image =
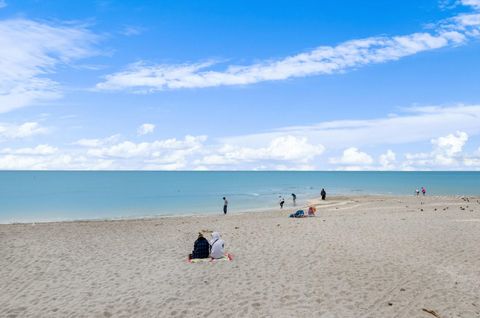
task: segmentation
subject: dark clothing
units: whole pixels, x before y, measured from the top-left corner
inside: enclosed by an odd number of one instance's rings
[[[303,210],[299,210],[297,211],[293,214],[289,214],[291,215],[288,217],[295,218],[300,218],[305,216],[304,213],[304,211]]]
[[[227,207],[229,206],[225,205],[224,204],[223,209],[224,214],[227,214]]]
[[[195,242],[194,245],[194,249],[192,253],[192,257],[190,258],[208,258],[210,253],[210,245],[207,239],[203,237],[199,237]]]
[[[321,194],[322,200],[325,200],[326,198],[326,191],[322,189]]]

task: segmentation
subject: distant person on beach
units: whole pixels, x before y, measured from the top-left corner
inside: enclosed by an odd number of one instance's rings
[[[326,198],[326,192],[324,188],[322,188],[321,193],[320,192],[322,200],[325,200]]]
[[[221,238],[219,233],[217,232],[213,232],[212,235],[212,239],[210,242],[211,249],[210,253],[210,257],[214,259],[218,259],[223,257],[225,253],[224,248],[224,242]]]
[[[284,198],[280,196],[279,205],[280,203],[280,208],[283,209],[283,206],[285,202],[285,199]]]
[[[418,188],[415,190],[416,196],[420,196],[419,195],[420,192]]]
[[[208,241],[203,235],[200,231],[197,239],[194,243],[194,248],[192,252],[193,253],[189,255],[189,259],[197,259],[208,258],[210,253],[210,245]]]
[[[423,196],[427,195],[426,194],[426,190],[423,186],[421,189]]]
[[[291,194],[293,203],[294,207],[296,205],[296,201],[297,197],[294,193]]]
[[[227,214],[228,204],[228,199],[227,201],[226,197],[223,197],[224,202],[223,211],[225,216]]]

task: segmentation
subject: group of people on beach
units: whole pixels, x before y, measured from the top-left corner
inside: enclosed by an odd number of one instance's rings
[[[223,211],[224,215],[226,215],[228,210],[228,199],[227,201],[226,197],[223,197],[224,204],[223,205]],[[285,197],[280,195],[279,198],[279,203],[280,209],[284,209],[283,208],[285,204]],[[320,195],[322,200],[326,200],[326,192],[324,188],[321,189]],[[293,204],[293,206],[296,206],[297,195],[295,193],[291,193],[292,200]]]
[[[416,196],[419,196],[420,194],[420,192],[421,191],[423,196],[427,195],[426,194],[426,188],[422,186],[421,189],[420,191],[419,189],[417,187],[415,191]]]
[[[218,259],[223,258],[225,253],[224,248],[225,243],[218,232],[214,232],[211,234],[212,238],[209,242],[205,237],[202,232],[199,232],[197,240],[194,242],[194,246],[193,250],[191,254],[189,254],[189,259],[203,259],[207,258]]]
[[[283,207],[285,203],[285,199],[283,196],[279,196],[279,201],[280,209],[283,209]],[[292,200],[293,204],[293,206],[296,206],[297,195],[295,193],[291,193]],[[326,200],[326,192],[324,188],[323,187],[320,193],[322,200]]]
[[[209,242],[205,237],[202,232],[199,232],[197,240],[194,242],[194,246],[193,250],[191,254],[189,254],[189,259],[203,259],[207,258],[218,259],[224,257],[225,254],[224,249],[225,242],[221,238],[219,232],[214,232],[211,234],[212,238]],[[311,205],[308,210],[307,215],[304,215],[304,211],[300,210],[289,216],[294,217],[315,216],[316,208]],[[229,203],[226,197],[223,197],[223,212],[225,216],[228,211],[228,205]],[[285,199],[283,196],[279,196],[279,201],[280,207],[282,210],[285,203]],[[320,193],[322,200],[326,200],[326,192],[323,187]],[[295,193],[291,194],[293,204],[295,207],[297,197]]]

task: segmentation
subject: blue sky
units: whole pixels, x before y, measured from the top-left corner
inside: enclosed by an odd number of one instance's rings
[[[341,5],[335,1],[19,1],[0,0],[0,169],[80,169],[285,170],[480,170],[480,57],[480,0],[438,1],[342,1]]]

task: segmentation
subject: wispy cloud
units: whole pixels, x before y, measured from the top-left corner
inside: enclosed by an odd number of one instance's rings
[[[480,0],[461,0],[461,3],[466,6],[470,6],[474,7],[478,9],[480,9]]]
[[[42,126],[37,122],[24,122],[26,123],[18,124],[4,123],[0,123],[0,142],[4,140],[15,139],[26,138],[41,134],[44,134],[48,132],[48,128]]]
[[[89,147],[93,148],[98,147],[102,147],[110,145],[118,141],[120,137],[120,134],[116,134],[109,137],[103,138],[83,138],[73,143],[73,145],[77,145],[83,147]]]
[[[470,37],[479,36],[480,14],[473,13],[460,15],[438,23],[436,29],[431,32],[422,32],[405,35],[389,37],[372,37],[348,41],[335,46],[322,46],[310,51],[277,60],[270,60],[246,66],[231,65],[220,71],[213,69],[221,67],[213,61],[198,63],[188,63],[177,65],[151,65],[141,61],[133,64],[123,71],[107,75],[104,81],[96,85],[97,90],[129,90],[135,92],[151,92],[170,89],[198,88],[233,85],[244,85],[267,81],[285,80],[291,78],[338,73],[358,68],[366,65],[393,61],[419,53],[462,44],[466,43]],[[477,0],[465,0],[464,4],[477,8]]]
[[[146,29],[142,27],[136,26],[125,26],[121,31],[120,33],[123,35],[128,36],[133,36],[142,34]]]
[[[1,9],[7,6],[7,4],[5,0],[0,0],[0,9]]]
[[[57,153],[59,149],[55,147],[53,147],[47,144],[42,144],[32,148],[17,148],[19,149],[5,148],[1,150],[0,149],[0,154],[19,155],[51,155]]]
[[[394,117],[386,116],[382,118],[359,120],[345,120],[327,121],[312,125],[296,126],[282,128],[268,132],[221,138],[222,143],[242,146],[250,146],[263,145],[276,138],[289,135],[299,137],[305,137],[312,142],[319,142],[328,149],[341,149],[352,147],[404,144],[428,141],[434,138],[460,130],[472,135],[480,134],[480,105],[461,105],[448,107],[423,107],[407,108],[401,113]]]
[[[154,124],[146,123],[144,124],[142,124],[137,130],[137,134],[141,136],[142,135],[150,134],[154,132],[155,129],[155,125]]]
[[[98,38],[83,26],[49,24],[23,19],[0,20],[0,113],[27,106],[40,102],[61,97],[60,84],[48,78],[48,74],[55,72],[57,66],[61,64],[67,64],[77,59],[88,57],[95,53],[93,46]]]

